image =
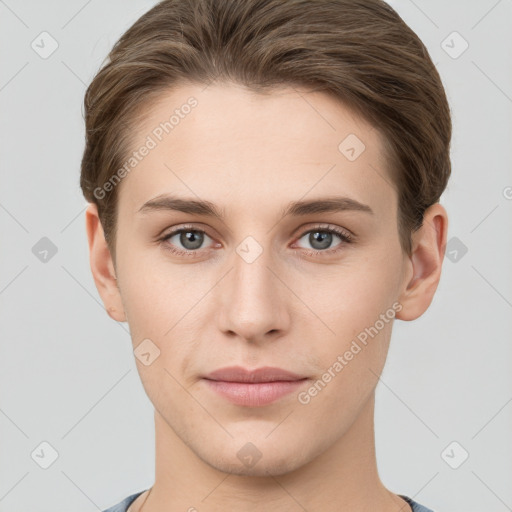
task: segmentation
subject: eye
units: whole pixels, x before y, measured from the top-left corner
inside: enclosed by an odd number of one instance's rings
[[[302,234],[299,240],[306,238],[306,242],[310,245],[309,252],[314,254],[325,253],[333,253],[343,249],[343,246],[353,242],[352,235],[348,232],[336,227],[328,226],[329,227],[322,226],[318,226],[313,229],[308,230]],[[342,241],[333,248],[331,248],[335,236]]]
[[[298,241],[306,237],[306,243],[310,244],[310,248],[303,248],[311,254],[316,255],[325,253],[329,254],[336,253],[344,248],[345,245],[353,242],[353,237],[351,233],[334,226],[317,226],[313,229],[303,232]],[[207,235],[205,231],[191,226],[183,226],[170,232],[163,236],[160,240],[164,245],[165,249],[176,255],[180,256],[193,257],[200,256],[206,239],[213,241],[213,239]],[[331,249],[333,241],[336,237],[341,241]]]
[[[165,247],[173,253],[178,255],[189,256],[194,256],[198,253],[206,239],[212,240],[203,230],[197,229],[190,226],[183,226],[180,228],[172,231],[164,236],[160,241],[165,242]],[[181,246],[184,250],[180,250]]]

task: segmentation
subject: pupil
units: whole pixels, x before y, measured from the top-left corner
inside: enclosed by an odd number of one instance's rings
[[[200,248],[202,241],[202,234],[194,231],[181,232],[180,242],[186,249],[191,250]],[[187,245],[191,242],[191,246]]]
[[[312,232],[310,235],[310,242],[312,246],[316,248],[319,249],[323,249],[328,248],[331,242],[332,236],[332,234],[327,232]],[[317,242],[317,238],[320,239],[320,246],[315,247],[315,245]]]

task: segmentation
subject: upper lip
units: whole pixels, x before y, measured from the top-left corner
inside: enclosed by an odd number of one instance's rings
[[[305,377],[283,369],[275,367],[262,367],[251,370],[238,366],[233,366],[229,367],[221,368],[212,372],[205,376],[206,379],[212,380],[232,382],[244,382],[253,383],[279,381],[293,381],[305,379]]]

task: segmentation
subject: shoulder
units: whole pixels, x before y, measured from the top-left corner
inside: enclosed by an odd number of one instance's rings
[[[129,506],[134,502],[137,497],[145,491],[141,491],[139,492],[131,495],[127,497],[117,504],[103,511],[104,512],[126,512]]]
[[[398,495],[405,500],[411,507],[413,512],[436,512],[431,509],[424,506],[418,503],[409,497],[404,495]]]

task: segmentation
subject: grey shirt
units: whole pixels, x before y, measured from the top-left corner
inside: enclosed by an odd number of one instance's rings
[[[131,495],[127,497],[123,500],[117,504],[103,511],[104,512],[126,512],[129,506],[134,502],[137,497],[145,491],[145,490],[136,493]],[[411,506],[413,512],[434,512],[434,511],[416,502],[410,498],[404,495],[398,495],[401,497]]]

